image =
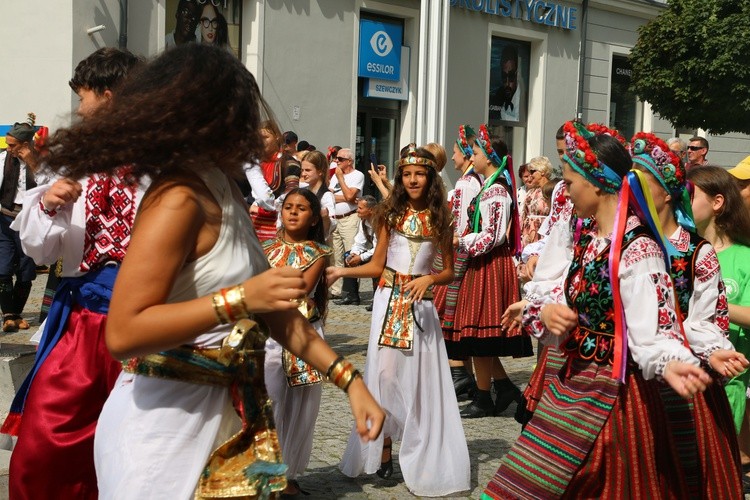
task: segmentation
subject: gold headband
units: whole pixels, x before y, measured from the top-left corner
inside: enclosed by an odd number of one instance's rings
[[[404,167],[409,165],[413,165],[429,167],[433,169],[437,170],[437,163],[427,158],[418,156],[416,149],[410,147],[410,149],[405,157],[400,159],[398,163],[398,168]]]

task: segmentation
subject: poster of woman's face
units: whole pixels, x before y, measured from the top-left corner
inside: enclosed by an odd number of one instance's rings
[[[186,43],[197,43],[214,44],[238,55],[240,31],[239,27],[241,0],[167,0],[167,11],[165,31],[165,47],[167,48]]]
[[[488,123],[494,125],[524,126],[526,122],[528,91],[530,48],[530,43],[496,37],[492,37],[490,64],[489,107]]]

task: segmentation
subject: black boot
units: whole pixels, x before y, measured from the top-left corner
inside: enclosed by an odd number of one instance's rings
[[[458,399],[463,399],[463,397],[472,398],[476,388],[476,384],[474,378],[463,365],[458,367],[451,367],[451,373],[455,391]]]
[[[490,391],[485,391],[478,389],[477,391],[476,398],[459,413],[462,418],[481,418],[495,415],[494,414],[494,407],[491,396]]]
[[[521,396],[520,402],[518,402],[514,416],[515,420],[522,425],[522,430],[525,426],[531,419],[534,413],[527,409],[527,401],[525,397]]]
[[[514,401],[518,403],[521,401],[522,395],[520,389],[507,377],[503,379],[493,381],[493,385],[495,389],[496,399],[494,409],[496,415],[501,413],[507,409],[510,404]]]

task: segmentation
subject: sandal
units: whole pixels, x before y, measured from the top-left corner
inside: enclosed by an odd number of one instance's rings
[[[389,457],[387,461],[381,463],[381,467],[375,472],[379,477],[383,479],[387,479],[391,477],[393,473],[393,461],[391,452],[392,446],[392,442],[383,445],[383,451],[388,450],[388,455]]]

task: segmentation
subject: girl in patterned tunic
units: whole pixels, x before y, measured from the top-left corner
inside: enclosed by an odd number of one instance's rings
[[[446,332],[446,347],[451,358],[458,359],[472,355],[476,375],[477,393],[475,399],[461,411],[461,416],[467,418],[491,416],[504,411],[512,402],[520,400],[520,391],[508,377],[497,356],[529,356],[533,354],[530,338],[521,332],[508,332],[502,325],[501,316],[507,307],[519,300],[519,286],[513,257],[514,251],[520,250],[520,232],[512,173],[507,147],[501,140],[491,138],[485,125],[481,125],[474,146],[473,161],[475,172],[485,177],[482,188],[470,205],[468,215],[469,223],[465,232],[454,241],[459,252],[468,255],[468,266],[458,295],[453,332]],[[495,388],[497,396],[494,404],[490,394],[491,382]]]
[[[453,153],[452,158],[456,169],[463,175],[456,181],[455,188],[448,196],[449,205],[454,224],[454,235],[459,236],[464,234],[469,224],[468,213],[468,207],[477,195],[482,187],[482,178],[475,172],[471,160],[476,132],[468,125],[461,125],[459,129],[459,136],[453,146]],[[455,310],[460,286],[467,268],[468,258],[466,252],[458,252],[454,251],[454,279],[448,286],[435,286],[434,291],[434,304],[441,321],[445,338],[451,338],[454,332]],[[450,359],[451,372],[457,397],[465,395],[471,397],[476,389],[470,357],[464,359]]]
[[[433,156],[424,148],[412,149],[402,155],[391,196],[381,204],[375,217],[375,226],[378,234],[376,250],[370,262],[354,268],[328,268],[329,283],[343,276],[359,277],[382,276],[373,301],[372,321],[365,373],[366,384],[387,413],[384,433],[375,441],[364,445],[353,431],[340,465],[342,472],[352,478],[365,473],[376,473],[384,479],[393,474],[391,450],[393,440],[400,440],[399,461],[404,481],[411,492],[419,496],[440,496],[470,489],[470,461],[449,369],[439,320],[431,300],[433,285],[449,283],[453,277],[450,218],[442,185],[437,175]],[[429,274],[438,247],[444,257],[442,272]]]
[[[639,179],[648,185],[661,228],[675,249],[670,255],[670,273],[672,277],[685,339],[704,367],[709,367],[716,380],[702,393],[697,393],[691,402],[681,398],[668,387],[660,384],[662,394],[685,475],[691,498],[739,498],[742,493],[739,464],[739,451],[730,407],[720,378],[738,376],[749,364],[744,355],[736,351],[726,335],[729,326],[727,300],[719,269],[719,261],[712,245],[696,234],[690,206],[690,197],[686,184],[686,171],[680,160],[661,139],[652,134],[640,132],[631,140],[634,168],[640,171]]]
[[[524,313],[524,326],[545,344],[560,345],[566,356],[565,364],[544,392],[534,414],[485,491],[484,498],[571,498],[575,497],[686,498],[688,493],[657,385],[645,381],[657,377],[667,382],[680,396],[687,397],[704,390],[711,379],[699,366],[700,361],[681,341],[671,285],[661,249],[636,217],[620,210],[618,194],[632,161],[619,134],[603,126],[567,122],[564,179],[577,214],[569,224],[555,227],[543,255],[558,247],[564,260],[572,241],[572,256],[562,281],[545,297],[531,302]]]
[[[283,348],[276,340],[269,338],[266,343],[265,374],[266,386],[273,405],[274,418],[282,451],[282,457],[288,468],[286,474],[288,484],[283,494],[295,495],[301,491],[295,477],[307,468],[313,444],[313,432],[320,405],[323,377],[318,371]],[[272,267],[290,267],[302,270],[308,297],[297,309],[308,319],[319,335],[323,337],[323,325],[327,304],[327,289],[323,277],[327,258],[332,251],[325,243],[320,201],[311,190],[297,188],[287,194],[281,209],[282,226],[278,238],[263,242],[264,251]]]

